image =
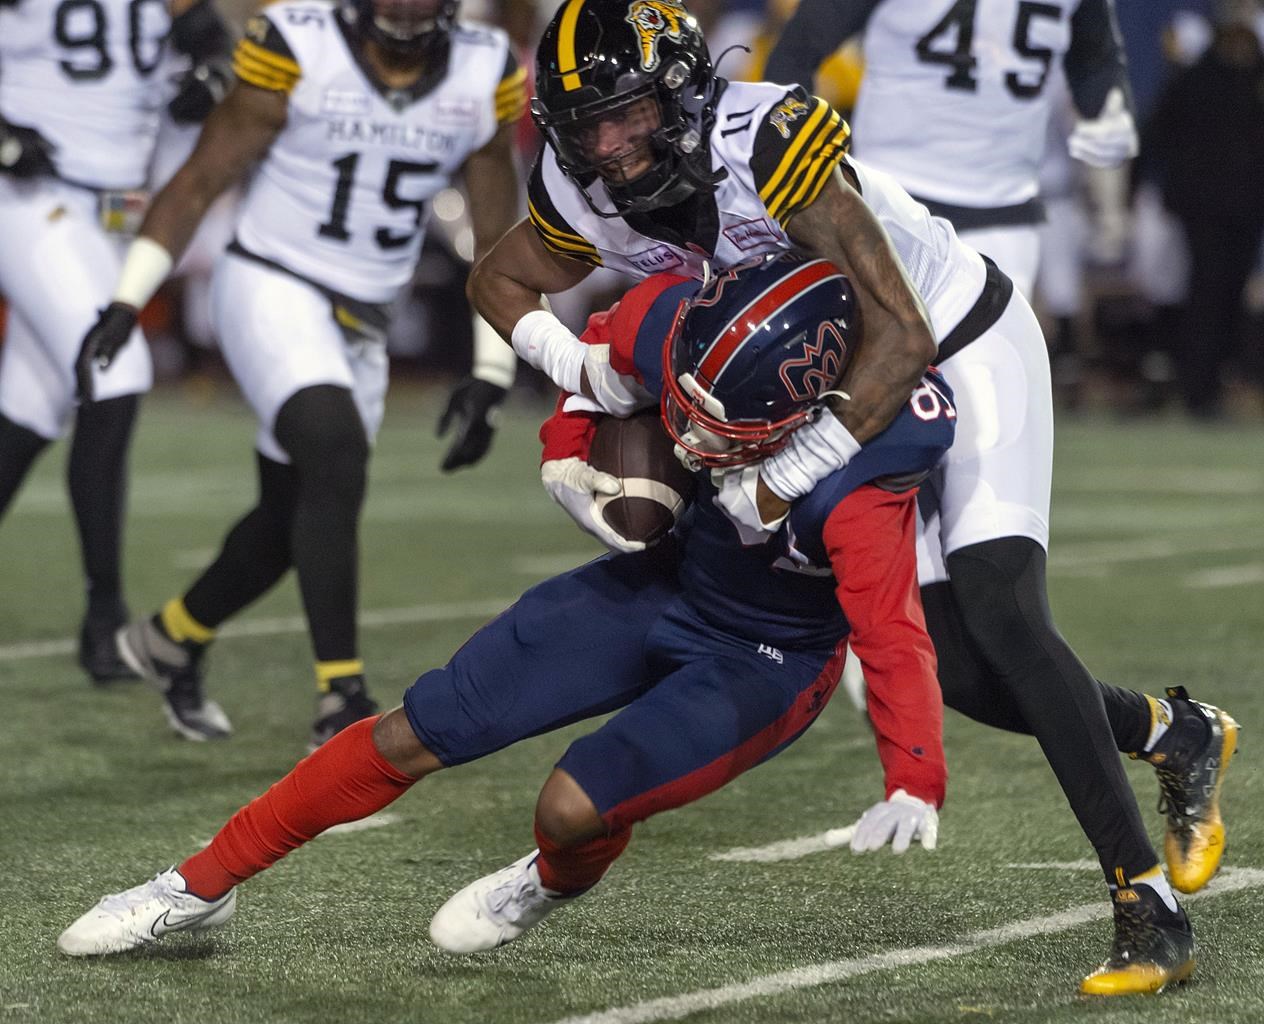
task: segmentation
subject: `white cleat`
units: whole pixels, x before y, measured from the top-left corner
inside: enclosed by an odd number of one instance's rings
[[[57,940],[58,950],[69,956],[91,956],[124,952],[153,942],[170,932],[203,930],[224,925],[235,912],[236,890],[232,890],[218,900],[209,902],[187,892],[187,882],[173,866],[145,883],[120,893],[108,895],[68,927]]]
[[[435,914],[430,924],[430,937],[435,944],[449,953],[462,954],[491,950],[514,940],[541,921],[547,914],[578,897],[561,895],[543,887],[536,865],[538,850],[534,851],[505,868],[476,880],[452,896]]]

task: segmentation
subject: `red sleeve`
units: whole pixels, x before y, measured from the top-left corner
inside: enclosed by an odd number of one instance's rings
[[[681,276],[663,273],[647,278],[628,291],[604,316],[608,317],[602,342],[585,339],[591,343],[611,343],[611,367],[621,374],[635,376],[637,380],[643,382],[634,362],[634,350],[640,325],[653,305],[666,290],[689,279]]]
[[[639,327],[650,308],[663,292],[687,279],[673,274],[658,274],[644,280],[628,291],[621,300],[608,309],[591,315],[579,340],[592,345],[611,345],[611,365],[616,372],[642,380],[634,362],[634,350]],[[563,407],[570,394],[561,393],[554,413],[540,428],[539,437],[544,446],[542,461],[578,457],[586,461],[599,413],[576,411],[566,412]]]
[[[587,461],[592,438],[601,413],[582,411],[564,411],[564,403],[572,396],[566,392],[561,392],[552,416],[543,423],[539,432],[539,438],[543,445],[542,462],[575,457]]]
[[[915,489],[897,495],[868,484],[847,495],[826,520],[823,537],[838,584],[837,597],[852,629],[849,641],[863,667],[866,681],[868,709],[885,775],[886,797],[901,788],[910,794],[940,806],[944,799],[947,774],[942,742],[943,705],[934,650],[926,630],[917,581],[915,545]]]

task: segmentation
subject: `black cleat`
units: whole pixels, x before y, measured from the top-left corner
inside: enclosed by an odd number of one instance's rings
[[[129,615],[126,606],[120,604],[108,614],[88,613],[82,622],[78,644],[78,663],[97,685],[119,680],[134,680],[141,677],[119,655],[115,640],[116,631],[127,621]]]
[[[1236,748],[1239,725],[1222,709],[1190,699],[1184,687],[1167,689],[1175,719],[1151,752],[1140,756],[1155,767],[1160,787],[1159,811],[1166,815],[1165,856],[1172,885],[1181,892],[1192,893],[1203,887],[1218,871],[1225,848],[1225,827],[1220,813],[1219,797],[1227,767]]]
[[[363,675],[352,675],[329,680],[329,689],[317,698],[317,716],[314,722],[309,750],[314,750],[345,728],[379,712],[379,706],[367,693]]]
[[[1192,973],[1196,963],[1194,933],[1184,910],[1170,911],[1157,892],[1150,885],[1139,884],[1112,890],[1115,934],[1110,958],[1081,982],[1081,993],[1106,996],[1157,993],[1169,984],[1185,982]]]
[[[116,638],[119,653],[125,662],[143,678],[155,685],[163,695],[165,712],[172,729],[184,738],[194,741],[223,738],[232,734],[232,725],[217,702],[206,699],[203,692],[201,663],[206,646],[187,642],[180,644],[169,637],[157,619],[153,617],[125,626],[117,631]]]

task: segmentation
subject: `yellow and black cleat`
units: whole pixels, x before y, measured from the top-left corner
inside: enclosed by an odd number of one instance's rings
[[[1185,982],[1195,968],[1195,941],[1192,928],[1183,910],[1170,911],[1153,887],[1140,884],[1112,890],[1115,936],[1110,958],[1081,982],[1081,993],[1089,995],[1110,996],[1158,993],[1169,984]]]
[[[1220,795],[1228,765],[1237,746],[1239,726],[1231,716],[1217,707],[1190,699],[1182,686],[1167,690],[1176,719],[1152,753],[1143,756],[1155,767],[1160,787],[1159,809],[1167,818],[1164,847],[1170,880],[1175,889],[1189,894],[1202,888],[1218,871],[1225,848],[1225,828],[1220,809]]]

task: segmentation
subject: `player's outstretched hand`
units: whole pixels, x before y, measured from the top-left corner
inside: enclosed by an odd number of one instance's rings
[[[1096,118],[1081,120],[1070,134],[1067,141],[1068,151],[1073,158],[1091,166],[1101,168],[1115,167],[1137,155],[1139,147],[1138,135],[1131,112],[1127,108],[1122,90],[1116,86],[1108,94],[1101,111]]]
[[[19,178],[56,175],[56,170],[51,158],[56,147],[35,128],[14,124],[0,116],[0,172]]]
[[[447,405],[438,423],[437,436],[442,437],[453,427],[454,432],[451,444],[441,463],[441,470],[447,472],[475,464],[482,459],[490,448],[495,431],[499,408],[508,391],[503,387],[471,376],[459,382],[450,393]]]
[[[540,469],[543,485],[553,499],[564,508],[581,529],[598,539],[609,549],[620,552],[642,551],[646,547],[643,542],[626,540],[613,531],[603,520],[598,500],[599,495],[617,495],[621,489],[620,481],[612,475],[597,470],[577,457],[545,461]]]
[[[935,850],[938,833],[938,815],[934,806],[899,789],[891,797],[870,807],[855,824],[850,846],[853,853],[862,853],[880,849],[889,842],[893,853],[901,854],[907,851],[913,841],[919,841],[925,850]]]
[[[83,340],[75,364],[75,372],[78,398],[84,402],[94,401],[93,367],[104,370],[110,366],[119,351],[128,340],[137,323],[138,311],[125,303],[113,302],[101,311],[95,325],[88,331]]]

